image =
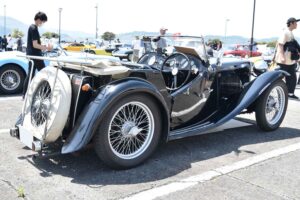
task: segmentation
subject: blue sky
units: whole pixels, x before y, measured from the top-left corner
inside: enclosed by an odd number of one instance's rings
[[[81,0],[0,0],[0,15],[3,15],[4,10],[3,5],[6,5],[6,15],[17,19],[28,24],[32,23],[35,13],[40,10],[45,12],[48,16],[48,21],[44,26],[45,29],[50,28],[58,28],[59,13],[58,8],[63,8],[62,13],[62,29],[67,30],[78,30],[90,33],[95,33],[96,15],[96,11],[95,7],[98,3],[98,22],[99,34],[107,31],[111,31],[115,33],[121,33],[135,31],[158,31],[161,26],[167,27],[171,33],[180,32],[183,34],[196,35],[225,35],[225,29],[226,19],[229,19],[227,23],[227,35],[238,35],[246,37],[251,37],[251,29],[253,5],[254,0],[186,0],[182,1],[174,0],[90,0],[83,1]],[[287,18],[292,17],[300,18],[300,0],[279,0],[275,1],[267,0],[256,0],[255,30],[254,35],[257,38],[277,37],[285,26]],[[300,37],[300,21],[299,28],[294,32],[295,36]]]

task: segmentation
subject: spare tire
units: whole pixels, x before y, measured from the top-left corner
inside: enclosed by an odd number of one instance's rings
[[[70,80],[66,74],[62,70],[58,69],[57,78],[55,83],[55,87],[53,87],[57,70],[55,67],[46,67],[36,74],[31,83],[23,107],[24,113],[24,117],[23,126],[29,131],[33,134],[33,136],[40,140],[44,143],[54,142],[61,134],[67,121],[70,109],[71,101],[71,85]],[[46,122],[47,120],[47,127],[45,130]],[[52,93],[54,95],[51,97]]]

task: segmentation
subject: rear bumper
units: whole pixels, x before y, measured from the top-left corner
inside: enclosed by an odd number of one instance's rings
[[[32,150],[37,152],[42,151],[43,144],[42,141],[41,141],[34,137],[32,133],[24,127],[21,125],[19,125],[15,127],[10,129],[10,135],[18,139],[25,145]]]

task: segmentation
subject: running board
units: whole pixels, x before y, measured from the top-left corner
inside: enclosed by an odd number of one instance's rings
[[[177,130],[171,131],[168,138],[169,141],[191,136],[207,134],[208,133],[218,132],[223,131],[227,129],[230,129],[242,127],[249,126],[253,125],[253,123],[249,123],[235,119],[232,119],[227,122],[217,127],[215,123],[211,123],[209,124],[196,126],[192,127],[184,128]]]

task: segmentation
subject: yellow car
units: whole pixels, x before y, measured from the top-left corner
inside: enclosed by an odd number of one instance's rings
[[[86,45],[79,43],[72,43],[67,46],[63,48],[65,49],[63,50],[72,51],[84,51],[88,49],[96,48],[96,46],[94,45]]]
[[[102,48],[91,48],[89,49],[85,49],[84,51],[88,53],[99,55],[106,55],[111,56],[112,54],[112,52],[113,50]]]

